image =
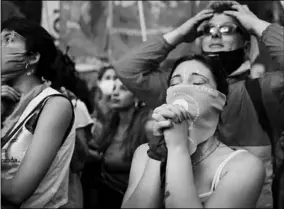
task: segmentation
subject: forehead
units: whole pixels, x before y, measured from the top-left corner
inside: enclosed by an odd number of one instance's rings
[[[210,79],[212,78],[213,80],[213,76],[210,70],[206,65],[201,62],[197,60],[191,60],[189,61],[185,61],[178,65],[173,74],[173,76],[178,74],[183,76],[186,75],[190,75],[194,73],[197,73],[203,75],[208,78]]]
[[[221,25],[225,23],[230,23],[238,25],[238,23],[236,19],[232,17],[222,13],[220,14],[214,14],[214,16],[207,22],[214,25]]]
[[[7,36],[16,40],[23,41],[25,41],[25,38],[21,35],[18,33],[14,31],[4,29],[1,33],[1,35],[6,37]]]
[[[104,74],[103,76],[111,75],[115,74],[115,73],[114,69],[110,69],[112,68],[108,69],[107,69]]]

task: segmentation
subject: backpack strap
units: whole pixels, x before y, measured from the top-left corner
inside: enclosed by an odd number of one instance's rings
[[[259,83],[259,79],[247,79],[245,82],[245,86],[248,93],[254,106],[255,110],[256,110],[259,122],[264,131],[267,133],[271,140],[272,138],[272,131],[267,115],[263,102],[262,97],[262,93],[261,88]]]
[[[46,97],[36,105],[32,111],[15,127],[17,128],[12,127],[6,134],[6,135],[1,138],[1,148],[2,148],[11,140],[12,140],[14,135],[19,131],[26,121],[28,121],[26,128],[33,134],[36,127],[38,119],[45,105],[49,98],[57,96],[63,97],[69,100],[72,107],[72,110],[73,110],[73,105],[72,104],[70,100],[65,96],[61,94],[54,94]],[[64,138],[63,142],[64,142],[71,130],[73,125],[75,116],[74,115],[74,111],[73,111],[72,112],[72,119],[70,124],[64,136]]]

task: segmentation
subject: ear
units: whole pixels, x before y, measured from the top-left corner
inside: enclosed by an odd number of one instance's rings
[[[32,66],[36,65],[38,62],[40,58],[40,54],[37,52],[35,53],[34,53],[30,56],[29,57],[29,64]]]
[[[250,57],[251,42],[249,41],[245,41],[244,43],[245,57],[247,59],[251,58]]]

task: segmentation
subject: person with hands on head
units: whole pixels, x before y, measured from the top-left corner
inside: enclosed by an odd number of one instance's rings
[[[122,208],[230,208],[246,208],[255,207],[265,178],[265,171],[261,160],[245,150],[234,150],[219,141],[218,126],[221,122],[219,118],[225,104],[228,91],[228,86],[222,71],[220,62],[204,56],[198,55],[180,58],[176,62],[171,73],[167,95],[167,103],[156,108],[153,113],[153,125],[157,137],[151,139],[149,143],[141,145],[135,152],[132,162],[128,187],[124,197]]]
[[[233,1],[213,1],[209,3],[208,8],[200,12],[172,31],[149,40],[127,54],[114,64],[117,75],[127,87],[149,106],[154,108],[163,104],[166,99],[166,91],[168,87],[168,73],[159,69],[160,64],[175,47],[181,43],[199,40],[202,53],[208,56],[218,56],[221,60],[229,85],[229,91],[227,104],[221,116],[223,122],[219,128],[219,139],[228,146],[236,148],[244,148],[262,159],[266,168],[266,177],[264,189],[256,207],[272,207],[271,183],[272,179],[272,152],[274,161],[275,169],[279,166],[279,162],[283,153],[279,147],[278,139],[280,132],[284,126],[283,94],[284,86],[284,60],[283,56],[284,28],[276,24],[271,24],[256,17],[248,8]],[[267,48],[272,58],[279,67],[278,71],[266,73],[262,77],[253,80],[249,78],[250,67],[255,58],[254,43],[250,41],[252,36],[258,38]]]

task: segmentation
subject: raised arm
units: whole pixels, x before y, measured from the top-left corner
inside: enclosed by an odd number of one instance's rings
[[[118,77],[130,91],[132,91],[138,98],[146,103],[150,107],[154,107],[159,105],[163,102],[165,98],[165,94],[167,87],[167,74],[159,69],[160,63],[166,58],[169,53],[174,47],[167,43],[163,37],[164,36],[158,36],[142,44],[138,47],[133,49],[120,60],[114,64],[114,68]]]
[[[46,104],[38,120],[31,145],[30,145],[20,166],[15,175],[12,179],[1,179],[1,195],[3,201],[3,198],[16,205],[20,204],[31,196],[35,191],[47,172],[62,143],[64,136],[72,118],[72,112],[73,110],[71,104],[67,99],[54,97],[50,99]]]
[[[204,20],[212,16],[212,10],[204,10],[199,13],[174,30],[163,35],[154,38],[142,44],[138,47],[132,50],[114,64],[115,70],[119,78],[129,90],[133,92],[138,98],[145,102],[149,107],[154,108],[164,103],[166,94],[167,84],[167,73],[159,70],[160,63],[166,58],[170,51],[176,47],[179,44],[183,42],[193,42],[197,36],[197,28]]]
[[[284,71],[284,27],[281,26],[277,24],[270,24],[264,31],[261,36],[260,38],[268,50],[269,53],[272,59],[278,64],[280,68],[279,70],[280,70]]]

